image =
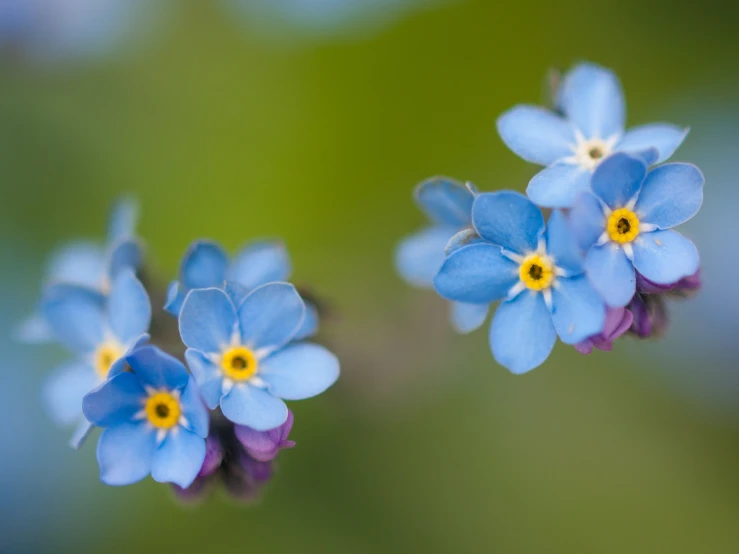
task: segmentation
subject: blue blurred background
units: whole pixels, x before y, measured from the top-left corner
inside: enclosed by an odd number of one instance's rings
[[[245,0],[201,1],[0,0],[0,303],[0,553],[318,552],[323,553],[490,552],[519,553],[735,553],[739,548],[739,308],[737,232],[739,113],[739,6],[716,1],[662,4],[627,0],[617,4],[521,1],[506,5],[484,0]],[[43,376],[66,355],[58,349],[17,346],[10,337],[14,325],[33,308],[48,254],[61,241],[102,234],[109,205],[123,192],[139,197],[149,262],[164,281],[172,277],[190,240],[209,236],[233,250],[254,237],[283,236],[291,250],[297,284],[307,284],[331,306],[321,334],[342,359],[343,378],[325,396],[294,404],[296,448],[281,455],[279,472],[260,504],[244,507],[217,495],[198,508],[182,508],[166,487],[150,481],[120,489],[99,484],[92,443],[77,453],[67,448],[68,430],[54,429],[39,403]],[[483,190],[522,189],[537,169],[508,152],[495,132],[495,118],[514,103],[544,101],[547,70],[586,59],[614,68],[625,86],[631,125],[662,120],[693,127],[674,159],[697,162],[707,177],[704,210],[682,230],[697,242],[703,255],[704,289],[696,298],[673,306],[674,327],[662,342],[621,340],[613,353],[584,357],[561,345],[544,366],[521,378],[494,364],[484,331],[455,337],[447,321],[447,304],[432,293],[407,288],[393,272],[392,255],[396,242],[424,222],[410,198],[414,183],[437,173],[473,181]]]

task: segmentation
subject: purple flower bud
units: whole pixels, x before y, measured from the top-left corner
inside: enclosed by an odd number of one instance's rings
[[[607,308],[603,331],[596,335],[590,337],[581,342],[574,345],[577,351],[586,355],[590,354],[594,348],[605,351],[611,351],[615,340],[629,330],[632,325],[633,320],[633,316],[631,312],[624,308]]]
[[[669,324],[669,320],[664,299],[664,295],[656,294],[647,294],[649,295],[636,294],[628,306],[633,315],[633,322],[630,329],[631,333],[641,338],[657,337],[664,334]]]
[[[253,429],[249,427],[239,425],[235,426],[235,433],[237,438],[247,453],[255,460],[262,462],[268,462],[274,459],[281,449],[291,448],[295,446],[295,442],[287,439],[292,428],[294,420],[293,414],[289,410],[287,420],[281,426],[271,430],[262,432]]]
[[[643,294],[653,294],[672,293],[682,296],[686,296],[700,289],[701,285],[701,280],[700,269],[694,274],[684,278],[674,283],[663,285],[657,284],[649,280],[637,272],[636,274],[637,284],[637,290]]]
[[[211,434],[206,439],[206,452],[203,464],[197,476],[198,479],[209,476],[216,472],[220,466],[224,458],[225,453],[220,441],[215,435]]]

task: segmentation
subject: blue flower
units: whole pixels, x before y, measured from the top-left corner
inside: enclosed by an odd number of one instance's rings
[[[104,428],[98,443],[97,452],[101,480],[108,485],[125,485],[135,483],[150,474],[157,482],[170,482],[186,488],[193,482],[203,463],[206,451],[205,439],[208,435],[209,423],[208,412],[202,402],[195,382],[181,362],[153,346],[144,346],[124,358],[133,371],[118,374],[94,391],[84,397],[83,408],[85,416],[94,424]]]
[[[691,164],[679,163],[666,164],[647,173],[647,166],[642,160],[620,153],[612,156],[599,165],[592,178],[592,192],[583,192],[572,209],[571,220],[582,249],[587,250],[585,265],[590,281],[611,307],[626,306],[635,294],[637,272],[656,285],[667,285],[694,274],[699,270],[699,254],[693,243],[675,231],[668,230],[694,217],[702,203],[704,177],[698,168]]]
[[[217,243],[201,240],[193,243],[181,261],[179,281],[174,281],[170,284],[164,309],[175,317],[179,315],[186,296],[190,290],[210,288],[224,288],[232,297],[233,304],[238,305],[248,292],[261,285],[271,282],[279,282],[288,280],[292,270],[289,255],[283,243],[276,241],[255,241],[240,250],[233,260],[229,261],[227,254]],[[297,338],[307,338],[316,334],[318,330],[318,310],[313,304],[307,303],[304,321]],[[225,282],[230,283],[229,288],[225,289]]]
[[[252,290],[237,306],[228,293],[216,288],[192,290],[183,304],[179,319],[181,337],[187,348],[186,359],[208,407],[214,409],[220,405],[223,414],[234,423],[265,431],[282,425],[289,415],[284,400],[299,400],[318,395],[334,383],[339,375],[339,363],[335,356],[323,347],[312,343],[292,342],[301,326],[306,306],[295,288],[287,283],[269,283]]]
[[[89,288],[66,284],[53,285],[48,289],[42,304],[43,314],[54,334],[63,345],[78,356],[76,360],[66,363],[55,370],[44,386],[43,396],[50,413],[57,422],[64,425],[78,423],[77,430],[70,444],[76,448],[81,444],[91,427],[82,414],[82,400],[85,395],[111,377],[125,370],[125,355],[147,341],[151,315],[150,298],[131,270],[119,273],[114,281],[108,298]]]
[[[432,288],[434,277],[445,260],[445,250],[452,250],[480,239],[472,227],[471,214],[473,202],[477,193],[470,183],[466,186],[447,177],[435,177],[424,181],[417,186],[414,195],[417,204],[430,220],[431,224],[403,240],[398,246],[395,256],[395,265],[402,278],[411,285],[421,288]],[[489,304],[476,304],[453,302],[451,317],[453,325],[458,332],[465,333],[473,331],[483,324],[489,311]]]
[[[656,148],[657,154],[648,159],[649,163],[660,163],[668,159],[682,143],[688,131],[670,124],[652,124],[640,126],[625,132],[625,102],[618,78],[612,71],[593,64],[580,64],[565,75],[558,94],[557,105],[563,115],[532,105],[518,105],[503,114],[497,121],[499,134],[507,146],[525,160],[548,167],[532,178],[526,192],[533,202],[543,207],[570,208],[580,192],[588,190],[594,169],[613,152],[643,153]]]
[[[141,262],[141,247],[135,236],[135,229],[138,211],[136,203],[128,198],[115,203],[109,219],[107,241],[104,247],[93,242],[79,241],[66,245],[53,254],[48,266],[44,287],[56,284],[78,285],[106,295],[110,290],[111,282],[121,271],[138,268]],[[34,344],[47,343],[55,340],[53,333],[39,309],[20,324],[16,332],[16,337],[23,342]]]
[[[564,343],[575,344],[602,331],[605,319],[605,307],[602,300],[588,282],[575,238],[563,213],[554,210],[546,227],[541,211],[527,198],[516,192],[481,193],[475,200],[472,211],[472,223],[483,241],[459,248],[447,258],[434,280],[434,286],[442,297],[463,302],[488,303],[503,299],[496,312],[490,329],[490,343],[495,360],[516,374],[527,372],[544,362],[549,355],[558,335]]]

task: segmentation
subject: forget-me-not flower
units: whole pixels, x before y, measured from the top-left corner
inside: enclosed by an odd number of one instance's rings
[[[480,194],[475,200],[472,211],[472,220],[475,230],[484,241],[461,247],[447,258],[434,280],[434,286],[442,297],[462,302],[485,303],[503,300],[494,316],[490,332],[490,344],[495,359],[514,373],[524,373],[543,363],[549,355],[558,335],[566,344],[575,344],[602,331],[605,318],[605,307],[603,301],[587,280],[576,241],[563,213],[554,210],[546,227],[541,211],[523,195],[510,191]]]
[[[174,316],[178,316],[188,292],[195,289],[222,288],[230,295],[234,304],[239,304],[248,292],[261,285],[271,282],[280,282],[289,280],[292,269],[289,255],[283,243],[279,241],[262,240],[253,242],[242,248],[232,261],[218,244],[204,240],[197,240],[190,246],[181,263],[179,280],[171,282],[168,289],[165,310]],[[298,338],[307,338],[317,333],[319,321],[317,308],[311,303],[306,303],[306,311],[302,326],[298,333]],[[230,284],[225,288],[225,282]]]
[[[567,73],[558,92],[557,106],[561,114],[533,105],[518,105],[503,114],[497,121],[499,134],[508,147],[525,160],[547,167],[531,179],[526,192],[533,202],[543,207],[558,208],[570,208],[580,192],[588,190],[593,172],[602,161],[614,152],[642,153],[656,148],[657,154],[650,157],[649,163],[660,163],[668,159],[682,143],[689,130],[669,124],[650,124],[637,127],[625,132],[625,101],[619,80],[612,71],[593,64],[585,63],[577,66]]]
[[[108,485],[125,485],[135,483],[150,474],[157,482],[170,482],[186,488],[193,482],[201,468],[205,457],[209,422],[208,412],[199,395],[195,381],[180,361],[152,346],[144,346],[126,356],[125,360],[132,370],[117,375],[84,398],[84,414],[94,424],[104,429],[99,440],[97,452],[101,480]]]
[[[477,192],[471,184],[464,185],[448,177],[434,177],[421,182],[414,191],[414,197],[418,206],[432,223],[401,241],[395,253],[395,265],[402,278],[411,285],[421,288],[432,288],[434,277],[443,263],[451,238],[455,238],[455,248],[479,239],[472,228],[471,214],[473,201]],[[473,331],[483,324],[489,311],[489,303],[479,304],[451,302],[451,318],[453,326],[458,332],[465,333]]]
[[[647,173],[647,167],[643,160],[618,152],[605,160],[594,173],[592,181],[592,192],[583,192],[572,209],[570,217],[582,248],[587,251],[585,265],[590,281],[610,307],[626,306],[636,293],[637,272],[654,284],[663,285],[674,283],[697,272],[699,268],[699,254],[694,244],[680,234],[670,229],[692,218],[702,205],[704,177],[695,165],[683,163],[671,163],[660,166]]]
[[[246,425],[261,432],[281,426],[289,416],[284,400],[299,400],[318,395],[334,383],[339,375],[338,359],[322,346],[305,342],[293,342],[301,327],[305,311],[305,305],[295,287],[287,283],[268,283],[253,290],[236,305],[232,296],[217,288],[191,290],[183,304],[179,319],[181,337],[187,348],[186,359],[208,407],[214,410],[219,405],[225,417],[237,424]]]
[[[62,344],[77,355],[76,359],[59,367],[46,382],[43,393],[46,404],[53,418],[60,424],[79,424],[70,444],[75,448],[80,445],[91,428],[90,423],[82,416],[82,400],[85,395],[113,376],[125,370],[125,355],[148,340],[148,333],[151,317],[151,308],[149,298],[143,286],[130,270],[119,274],[113,282],[110,293],[107,297],[89,288],[65,284],[55,285],[49,288],[42,304],[43,314],[54,334]]]

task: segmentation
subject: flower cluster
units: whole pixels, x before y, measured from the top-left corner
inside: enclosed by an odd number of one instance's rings
[[[115,206],[105,247],[76,242],[53,256],[38,308],[18,329],[19,338],[29,343],[61,342],[75,357],[54,371],[44,386],[44,399],[51,415],[59,423],[77,425],[70,444],[77,449],[96,426],[102,429],[97,449],[101,480],[108,485],[128,485],[151,475],[155,481],[173,483],[181,496],[190,497],[220,475],[230,491],[240,497],[253,498],[270,477],[273,460],[280,449],[295,445],[286,439],[294,420],[284,401],[312,398],[329,388],[339,377],[339,360],[324,347],[306,340],[318,332],[318,310],[313,304],[307,304],[293,285],[287,282],[291,271],[288,253],[279,241],[258,241],[242,249],[231,263],[217,243],[196,241],[182,259],[179,278],[169,286],[163,310],[153,313],[150,297],[161,296],[142,267],[143,249],[135,235],[136,205],[128,200]]]
[[[701,208],[704,177],[696,166],[684,163],[664,163],[683,141],[688,131],[669,124],[650,124],[625,131],[625,104],[619,81],[612,71],[592,64],[581,64],[565,74],[556,92],[554,110],[521,104],[504,113],[497,122],[502,141],[523,159],[547,167],[530,180],[526,196],[512,191],[485,193],[443,177],[422,182],[416,189],[416,200],[434,224],[401,242],[395,260],[401,277],[415,286],[434,287],[441,296],[453,301],[452,320],[457,331],[468,332],[483,324],[492,303],[500,301],[491,325],[489,342],[496,361],[514,373],[524,373],[545,362],[558,338],[586,355],[596,348],[610,351],[614,340],[627,333],[641,338],[663,334],[668,322],[665,300],[690,294],[700,288],[699,255],[693,243],[672,228],[690,219]],[[546,223],[541,209],[552,210]]]

